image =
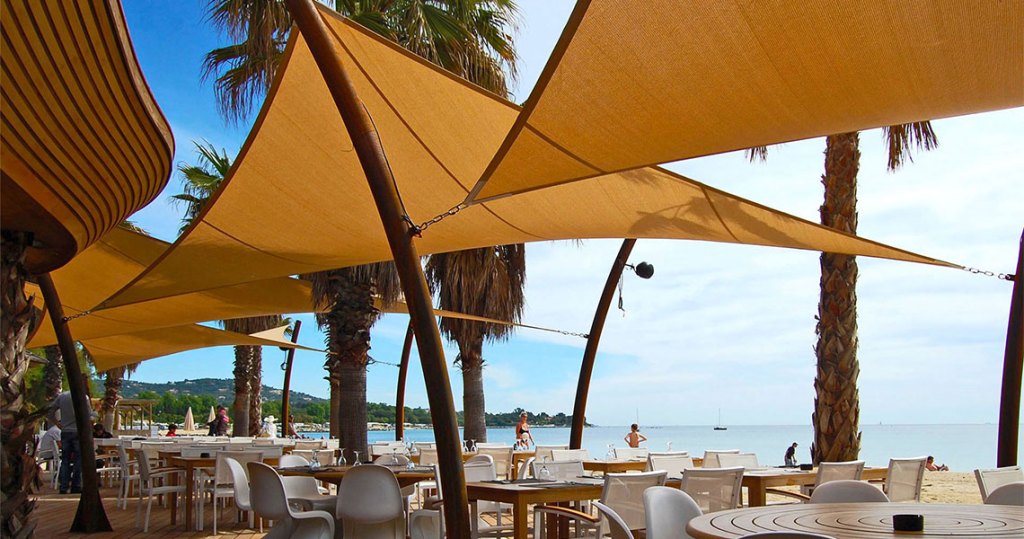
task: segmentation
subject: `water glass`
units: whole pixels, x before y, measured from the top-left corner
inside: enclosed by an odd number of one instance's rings
[[[344,466],[347,464],[345,458],[344,454],[345,452],[345,448],[340,448],[340,453],[338,458],[337,463],[340,466]]]
[[[312,459],[310,463],[310,470],[320,470],[320,462],[318,456],[320,450],[314,449],[312,451]]]
[[[550,471],[547,466],[542,465],[538,471],[537,475],[539,480],[546,481],[551,480],[551,475]]]
[[[353,451],[354,455],[354,460],[352,465],[354,466],[358,466],[362,464],[360,458],[360,451]]]
[[[606,454],[606,458],[609,460],[615,459],[615,455],[614,444],[610,442],[607,446],[608,449]]]

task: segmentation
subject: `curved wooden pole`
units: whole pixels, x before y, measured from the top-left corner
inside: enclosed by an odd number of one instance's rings
[[[290,384],[295,348],[288,348],[286,355],[286,364],[282,394],[282,437],[288,437],[291,432],[290,427],[291,423],[290,418]],[[293,344],[297,342],[301,326],[301,320],[296,320],[292,332],[291,341]]]
[[[414,330],[411,320],[407,330],[399,367],[399,373],[397,382],[395,416],[395,431],[396,441],[400,441],[404,439],[405,405],[405,392],[408,367],[414,334]]]
[[[43,296],[56,335],[63,359],[75,412],[75,422],[79,437],[82,491],[76,513],[70,529],[71,533],[87,533],[113,531],[105,512],[99,490],[99,483],[95,463],[96,457],[91,424],[89,399],[82,371],[78,363],[74,341],[71,336],[57,292],[49,273],[37,275],[37,281]]]
[[[1021,282],[1024,278],[1024,232],[1022,235],[1012,293],[1005,350],[1001,393],[997,450],[997,467],[1017,465],[1018,461],[1018,439],[1019,435],[1022,375],[1024,371],[1024,287]]]
[[[616,287],[629,256],[637,240],[633,239],[625,239],[622,244],[609,273],[603,292],[596,309],[594,318],[587,342],[581,366],[573,413],[569,444],[572,449],[581,449],[589,387],[601,335]]]
[[[440,476],[439,482],[444,494],[444,514],[448,539],[469,539],[471,530],[468,499],[463,471],[461,445],[455,408],[439,330],[434,320],[432,300],[413,239],[416,232],[405,220],[395,182],[387,163],[379,137],[339,59],[333,39],[311,0],[286,0],[288,9],[306,42],[329,89],[350,137],[365,175],[384,229],[399,276],[416,336],[416,342],[422,364],[438,453]]]

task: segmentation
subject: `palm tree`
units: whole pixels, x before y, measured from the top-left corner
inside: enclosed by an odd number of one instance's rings
[[[118,367],[107,370],[104,374],[104,394],[101,404],[100,411],[103,425],[109,431],[113,431],[114,427],[114,411],[118,402],[125,377],[135,372],[140,363],[135,363]]]
[[[62,388],[63,370],[62,356],[59,348],[56,344],[44,347],[44,352],[47,362],[44,368],[44,396],[47,402],[54,400],[60,393]]]
[[[816,328],[817,342],[814,348],[817,358],[817,371],[814,383],[816,397],[812,422],[815,434],[812,449],[813,462],[857,460],[860,450],[858,377],[859,373],[856,298],[858,267],[854,256],[822,252],[820,259],[821,270],[819,303]],[[853,132],[826,137],[825,172],[821,179],[824,186],[824,201],[820,209],[821,224],[852,235],[857,233],[857,175],[859,171],[859,133]],[[884,133],[888,146],[888,170],[895,171],[907,160],[912,160],[911,147],[927,150],[937,147],[938,141],[928,121],[886,127]],[[765,158],[766,148],[753,148],[747,153],[751,160]]]
[[[223,149],[219,151],[206,140],[203,145],[193,140],[200,161],[194,165],[179,164],[178,169],[182,179],[184,192],[171,197],[174,201],[187,205],[179,233],[184,232],[201,212],[212,196],[219,188],[231,167],[232,161]],[[259,434],[261,411],[261,397],[262,349],[258,346],[235,346],[234,377],[235,397],[232,409],[234,417],[233,432],[234,436],[247,436]],[[277,327],[281,322],[280,314],[227,320],[222,321],[225,330],[248,334]]]
[[[520,320],[524,306],[525,262],[525,247],[521,244],[494,247],[431,255],[426,266],[426,275],[433,291],[437,296],[441,308],[475,315],[516,322]],[[483,383],[483,362],[482,347],[485,340],[506,339],[512,330],[512,326],[486,323],[446,317],[441,320],[441,332],[459,345],[459,353],[455,361],[461,368],[463,379],[464,439],[486,441],[485,402]]]

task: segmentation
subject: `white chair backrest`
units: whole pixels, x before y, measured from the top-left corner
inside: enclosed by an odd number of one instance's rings
[[[686,493],[678,489],[661,486],[648,488],[644,491],[645,525],[647,539],[670,539],[691,538],[686,532],[686,527],[690,520],[702,515],[699,505]]]
[[[181,447],[181,456],[187,458],[198,458],[205,454],[209,457],[213,456],[220,449],[209,447],[191,446]]]
[[[150,460],[158,460],[160,451],[170,451],[180,449],[182,449],[171,442],[142,442],[140,448],[143,454]]]
[[[744,468],[740,467],[734,468],[712,468],[689,469],[684,471],[680,488],[694,499],[704,513],[736,508],[739,506]]]
[[[720,468],[722,467],[719,461],[718,455],[725,453],[737,454],[741,451],[737,449],[729,449],[727,450],[706,450],[704,454],[702,467],[707,468]]]
[[[324,448],[324,443],[320,440],[296,440],[294,446],[295,450],[308,450],[319,449]]]
[[[436,449],[436,442],[413,442],[413,447],[418,450],[429,449]]]
[[[535,460],[532,466],[533,477],[539,479],[563,481],[574,480],[585,473],[582,461],[570,461],[538,462]]]
[[[273,520],[281,520],[291,516],[282,479],[273,468],[259,462],[249,462],[246,467],[249,476],[252,508],[262,518]]]
[[[563,445],[537,445],[535,448],[535,458],[541,462],[553,460],[552,453],[553,450],[564,450],[568,449],[568,444]]]
[[[176,436],[166,438],[173,443],[178,444],[189,444],[193,443],[194,438],[186,436]]]
[[[1020,481],[1003,484],[990,492],[984,503],[994,505],[1005,505],[1024,506],[1024,482]]]
[[[466,464],[487,463],[493,465],[495,461],[491,455],[483,454],[478,454],[474,455],[465,461],[465,465]]]
[[[648,460],[647,471],[662,470],[667,472],[669,478],[681,478],[684,470],[694,468],[693,458],[684,452],[677,453],[649,453]]]
[[[249,482],[246,470],[241,463],[233,458],[226,458],[225,463],[231,477],[231,483],[233,487],[236,505],[244,509],[251,507],[250,490]]]
[[[420,450],[419,464],[422,466],[428,466],[439,463],[438,462],[437,448],[432,448],[422,447]]]
[[[479,461],[472,463],[465,463],[464,470],[465,482],[475,482],[492,481],[496,479],[496,471],[492,462]]]
[[[276,438],[258,438],[253,440],[252,445],[261,447],[266,446],[273,446]]]
[[[494,464],[497,475],[502,478],[507,478],[510,472],[512,460],[513,448],[509,446],[501,447],[478,447],[478,454],[491,456],[494,460]]]
[[[402,517],[404,531],[404,506],[400,488],[394,474],[386,467],[371,464],[350,468],[338,488],[336,515],[343,520],[371,524],[387,522]]]
[[[380,465],[391,466],[407,465],[410,461],[409,457],[403,454],[397,453],[387,453],[376,457],[373,462]]]
[[[1019,466],[1008,466],[992,469],[976,469],[975,472],[976,479],[981,493],[982,501],[985,502],[990,493],[1002,485],[1013,482],[1024,481],[1024,470]]]
[[[263,457],[261,451],[221,451],[216,453],[216,458],[214,470],[214,477],[217,485],[226,485],[231,484],[233,477],[225,459],[232,459],[245,466],[250,462],[261,462]]]
[[[495,442],[490,443],[486,442],[481,442],[474,445],[479,449],[482,448],[499,449],[512,448],[508,444]]]
[[[517,478],[522,479],[532,477],[532,468],[533,463],[537,461],[536,457],[530,457],[525,460],[521,461],[519,467],[517,471]]]
[[[279,457],[283,456],[283,447],[274,445],[256,445],[254,444],[251,448],[251,450],[257,450],[262,453],[264,458]]]
[[[878,488],[868,483],[856,480],[834,480],[815,487],[808,503],[850,503],[873,502],[889,502],[888,497]]]
[[[614,448],[614,454],[617,459],[643,460],[647,458],[649,451],[647,448],[633,448],[629,447],[627,448]]]
[[[909,501],[920,502],[920,497],[927,456],[912,458],[890,458],[885,485],[885,491],[890,501],[897,502]]]
[[[293,453],[283,454],[279,459],[279,467],[284,468],[289,467],[308,466],[310,461],[300,455],[297,455]]]
[[[664,485],[666,478],[666,472],[656,471],[654,472],[626,473],[612,473],[606,474],[600,501],[615,511],[621,518],[628,529],[639,529],[643,527],[645,516],[643,502],[643,493],[647,488]],[[607,528],[607,523],[603,522],[596,536],[600,537]]]
[[[818,466],[815,484],[815,488],[830,481],[841,480],[860,480],[864,467],[864,461],[859,460],[857,461],[835,462],[821,462]]]
[[[316,450],[316,458],[321,466],[331,466],[334,462],[334,450]],[[313,461],[314,451],[310,450],[294,450],[290,454],[303,457],[309,462]]]
[[[755,453],[724,453],[718,455],[720,467],[734,467],[741,466],[747,469],[755,469],[760,467],[757,457]]]
[[[129,463],[126,447],[127,442],[119,444],[116,449],[117,451],[119,464],[123,477],[127,478],[130,476]],[[56,445],[55,440],[53,443],[53,453],[59,457],[59,450]]]
[[[254,447],[252,442],[250,441],[248,442],[234,442],[227,444],[226,449],[230,451],[243,451],[252,449]]]
[[[553,461],[572,461],[577,460],[581,461],[592,460],[588,450],[584,449],[576,449],[560,450],[556,449],[551,452]]]
[[[340,440],[336,438],[329,438],[323,440],[325,448],[330,449],[340,449]]]
[[[607,522],[610,535],[612,539],[635,539],[627,524],[623,520],[615,511],[606,505],[600,502],[593,502],[599,514],[601,514]]]
[[[442,522],[440,510],[433,510],[421,509],[412,512],[409,519],[410,539],[443,539],[441,527]]]

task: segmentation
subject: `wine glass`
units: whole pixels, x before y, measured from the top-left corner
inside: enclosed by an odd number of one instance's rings
[[[354,460],[352,465],[354,466],[358,466],[362,464],[360,458],[360,451],[353,451],[354,455]]]
[[[468,449],[470,452],[474,452],[478,449],[476,447],[476,443],[475,439],[471,439],[469,444]]]
[[[340,448],[340,452],[337,463],[340,466],[344,466],[347,464],[345,458],[344,453],[345,455],[345,448]]]
[[[319,451],[318,449],[312,449],[312,459],[310,463],[310,470],[316,470],[320,469],[320,462],[318,457]]]
[[[667,451],[671,452],[672,450],[672,441],[668,441],[667,444]]]
[[[614,459],[615,455],[614,443],[611,443],[607,444],[607,450],[606,457],[609,461],[610,460]]]
[[[543,481],[547,481],[551,480],[551,473],[546,465],[542,465],[538,471],[538,479]]]

